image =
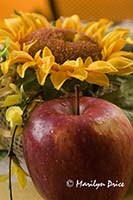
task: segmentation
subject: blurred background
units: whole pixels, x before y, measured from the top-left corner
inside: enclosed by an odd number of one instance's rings
[[[41,13],[47,17],[50,20],[54,19],[62,15],[63,16],[69,16],[75,13],[79,15],[82,20],[93,20],[105,17],[115,21],[122,21],[128,19],[133,19],[133,0],[81,0],[21,0],[23,1],[17,0],[5,0],[0,2],[0,17],[1,19],[5,18],[10,17],[13,12],[13,10],[17,10],[26,11],[32,12],[32,11]]]

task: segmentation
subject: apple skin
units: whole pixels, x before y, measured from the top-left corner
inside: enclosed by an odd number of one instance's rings
[[[121,109],[111,103],[101,99],[89,97],[80,97],[80,115],[75,115],[74,111],[75,109],[75,98],[61,99],[50,100],[39,105],[34,109],[25,127],[23,135],[23,144],[24,154],[27,166],[33,182],[37,189],[44,199],[49,200],[121,200],[128,188],[130,180],[132,163],[133,147],[133,129],[129,121]],[[77,178],[79,181],[88,182],[95,180],[99,183],[103,182],[107,184],[108,180],[115,182],[118,180],[120,182],[124,182],[125,186],[123,187],[102,187],[96,190],[96,187],[85,187],[77,188],[74,186],[70,188],[66,186],[66,181],[70,179],[76,182]]]

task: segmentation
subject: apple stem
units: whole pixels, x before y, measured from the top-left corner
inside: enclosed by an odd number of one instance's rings
[[[76,99],[75,104],[75,113],[76,115],[80,115],[80,94],[79,96],[80,92],[80,86],[81,85],[77,84],[75,86],[75,101]]]

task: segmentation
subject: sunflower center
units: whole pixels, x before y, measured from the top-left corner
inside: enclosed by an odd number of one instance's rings
[[[93,61],[99,60],[101,57],[101,50],[97,43],[98,42],[93,41],[95,40],[89,36],[85,35],[84,33],[80,33],[76,31],[67,29],[59,28],[42,28],[32,32],[28,35],[26,36],[22,42],[23,43],[29,44],[34,41],[36,41],[29,50],[29,52],[33,57],[37,51],[41,49],[42,51],[45,46],[46,46],[50,49],[55,57],[55,61],[60,64],[64,63],[67,60],[74,60],[80,57],[85,61],[85,59],[89,56],[91,57]]]

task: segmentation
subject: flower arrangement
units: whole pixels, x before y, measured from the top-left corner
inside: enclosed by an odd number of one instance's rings
[[[15,12],[12,18],[6,19],[0,23],[0,108],[0,118],[1,134],[0,138],[2,145],[6,145],[5,138],[8,139],[12,136],[15,129],[16,138],[21,138],[24,123],[25,111],[27,108],[26,118],[37,103],[54,98],[63,98],[64,96],[73,95],[74,89],[74,85],[78,83],[84,95],[95,96],[104,98],[117,104],[122,107],[121,100],[130,87],[131,90],[131,85],[133,70],[133,52],[127,50],[127,45],[133,45],[129,30],[121,27],[113,28],[113,22],[106,19],[101,19],[98,21],[92,21],[84,24],[77,15],[65,18],[60,18],[54,22],[48,22],[44,16],[34,13]],[[27,173],[22,169],[18,159],[15,155],[13,161],[12,174],[16,173],[20,186],[23,188],[26,182]],[[8,175],[1,175],[0,179],[3,180],[7,179]],[[126,111],[130,119],[132,119],[132,113]],[[126,96],[130,102],[132,102],[127,94]],[[129,105],[127,101],[125,105]],[[8,145],[3,148],[7,148]]]

